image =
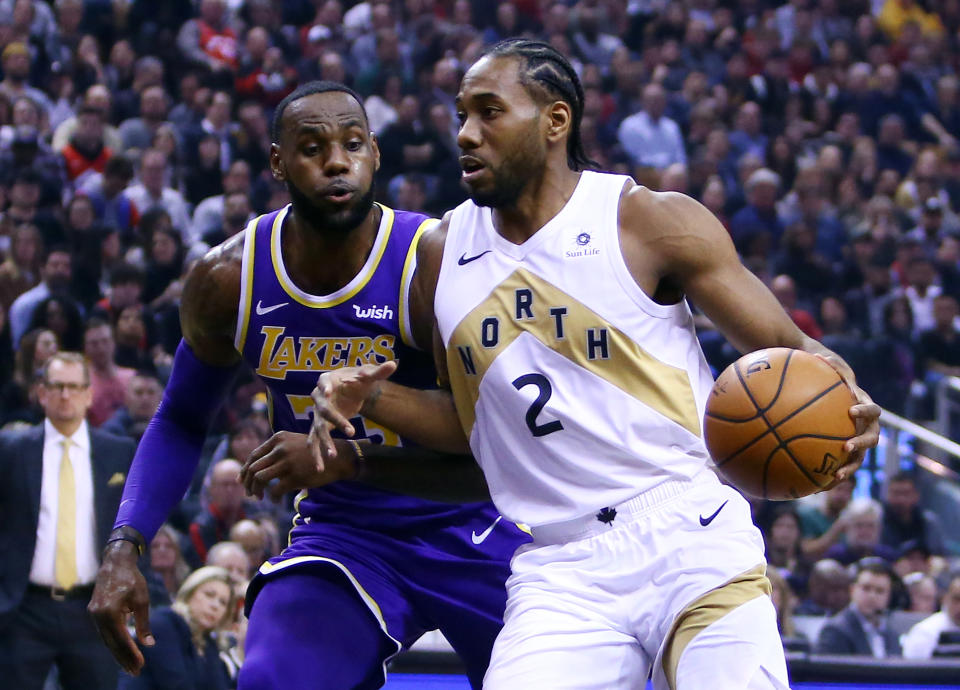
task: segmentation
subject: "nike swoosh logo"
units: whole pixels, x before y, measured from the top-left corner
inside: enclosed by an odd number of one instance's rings
[[[462,266],[467,264],[480,258],[492,250],[487,250],[474,256],[468,258],[465,253],[458,259],[458,265]]]
[[[259,300],[255,308],[257,315],[264,315],[276,310],[289,304],[289,302],[280,303],[267,307],[262,307],[262,300]]]
[[[471,538],[474,545],[478,545],[484,542],[502,518],[502,516],[498,516],[496,520],[485,530],[479,535],[474,531],[472,531]]]
[[[704,518],[701,514],[699,518],[701,526],[708,526],[717,516],[727,503],[725,500],[717,509],[713,514],[706,518]]]

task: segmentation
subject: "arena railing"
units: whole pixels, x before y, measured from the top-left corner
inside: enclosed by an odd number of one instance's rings
[[[960,377],[943,377],[936,388],[935,413],[935,428],[942,435],[949,438],[957,438],[960,430],[960,387]]]
[[[868,474],[873,485],[869,489],[870,495],[880,499],[884,496],[887,479],[901,470],[913,471],[921,494],[924,508],[932,511],[938,516],[942,525],[960,525],[960,444],[935,431],[884,409],[881,416],[881,439],[876,450],[869,454],[861,472]],[[960,556],[960,534],[955,530],[943,530],[948,553]],[[956,391],[960,392],[960,379],[953,379],[959,385]],[[857,491],[862,488],[858,481]]]

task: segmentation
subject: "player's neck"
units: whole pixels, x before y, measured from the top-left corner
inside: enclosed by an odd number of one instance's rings
[[[532,236],[562,210],[572,195],[579,181],[581,173],[571,170],[564,164],[562,168],[548,165],[540,180],[528,184],[514,205],[494,209],[493,214],[494,225],[498,233],[512,243],[521,244]]]
[[[338,233],[327,232],[307,225],[295,213],[291,213],[284,225],[282,236],[282,258],[287,272],[294,284],[310,294],[324,295],[334,292],[349,283],[364,265],[375,240],[382,213],[380,206],[374,205],[361,223],[349,231]]]

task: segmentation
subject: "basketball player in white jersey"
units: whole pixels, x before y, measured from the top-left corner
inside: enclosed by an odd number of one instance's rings
[[[349,419],[358,412],[426,446],[457,452],[471,450],[483,469],[493,500],[505,518],[530,525],[534,541],[513,556],[505,622],[483,685],[488,688],[638,688],[652,671],[655,688],[734,690],[787,687],[788,678],[765,573],[762,541],[744,499],[711,472],[700,426],[712,379],[697,342],[687,296],[743,351],[783,345],[824,355],[853,387],[858,401],[850,410],[859,434],[845,444],[850,460],[835,473],[838,480],[850,476],[879,437],[879,409],[854,383],[853,372],[840,358],[799,331],[764,285],[741,265],[725,229],[701,204],[681,194],[650,192],[628,178],[586,171],[579,135],[583,92],[569,63],[548,45],[526,40],[508,40],[495,46],[466,73],[457,100],[463,181],[472,196],[421,241],[413,295],[435,309],[435,349],[442,390],[416,391],[385,381],[397,366],[394,362],[323,374],[314,393],[316,412],[312,434],[320,461],[336,454],[328,432],[332,425],[351,435]]]

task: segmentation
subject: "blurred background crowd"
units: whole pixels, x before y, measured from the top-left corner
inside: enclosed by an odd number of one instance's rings
[[[439,214],[463,200],[457,162],[455,97],[463,71],[492,42],[521,33],[547,41],[571,58],[584,87],[583,140],[598,169],[628,173],[651,188],[692,194],[722,220],[746,264],[768,284],[801,329],[847,358],[864,387],[882,407],[920,421],[931,417],[938,382],[960,371],[960,0],[366,0],[0,0],[0,425],[8,429],[42,422],[37,372],[57,350],[86,355],[94,393],[88,423],[136,441],[159,402],[179,336],[178,305],[185,275],[195,258],[244,228],[249,219],[289,202],[287,190],[271,178],[268,163],[272,108],[297,85],[312,78],[346,82],[361,94],[382,154],[376,197],[390,206]],[[849,651],[874,655],[932,655],[934,648],[896,637],[943,607],[946,629],[960,631],[960,578],[950,578],[951,559],[960,543],[921,503],[913,476],[890,477],[884,493],[870,497],[849,482],[802,504],[754,505],[764,533],[785,637],[798,648],[837,647],[844,616],[891,608],[912,614],[897,624],[874,621],[868,648]],[[254,569],[283,546],[293,505],[248,501],[238,480],[239,464],[270,435],[263,389],[251,375],[239,381],[216,424],[190,492],[143,558],[155,606],[181,599],[180,614],[190,616],[187,599],[222,573],[186,579],[200,565],[219,565],[229,573],[231,613],[218,626],[226,663],[239,664],[244,622],[236,605]],[[698,328],[707,358],[717,373],[738,355],[703,318]],[[821,618],[797,627],[793,615]]]

